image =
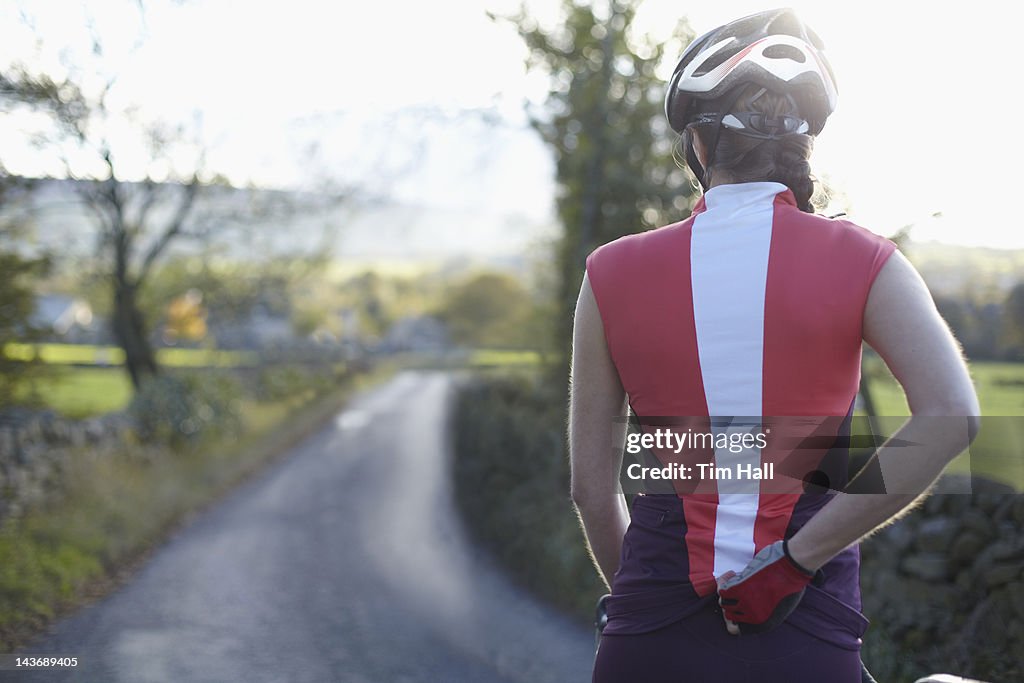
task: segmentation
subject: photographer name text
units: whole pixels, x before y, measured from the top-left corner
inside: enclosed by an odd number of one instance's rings
[[[673,463],[660,467],[648,467],[635,463],[628,466],[625,472],[629,478],[635,480],[691,480],[695,479],[704,480],[769,480],[774,478],[774,463],[769,462],[759,465],[755,465],[751,463],[741,463],[731,466],[723,466],[712,463],[697,463],[691,466]]]

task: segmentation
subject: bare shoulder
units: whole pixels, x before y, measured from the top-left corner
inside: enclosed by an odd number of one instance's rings
[[[930,323],[929,328],[942,321],[935,307],[930,291],[917,270],[901,252],[895,251],[882,266],[871,285],[864,314],[864,338],[870,344],[875,347],[877,342],[884,343],[887,334],[896,329],[903,329],[909,324]]]
[[[936,412],[950,414],[977,415],[976,398],[959,344],[937,310],[929,290],[918,272],[902,253],[896,251],[882,266],[871,287],[864,313],[863,338],[878,352],[905,390],[912,412]]]

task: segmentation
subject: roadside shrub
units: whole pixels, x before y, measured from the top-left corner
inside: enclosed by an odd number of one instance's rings
[[[321,367],[302,365],[281,365],[276,364],[266,366],[260,369],[256,379],[256,398],[261,401],[272,401],[285,399],[311,389],[320,394],[337,385],[340,376],[336,370],[327,366]]]
[[[454,421],[456,495],[464,518],[473,533],[525,587],[582,620],[592,619],[594,601],[606,590],[591,563],[569,493],[569,469],[563,436],[565,399],[548,388],[538,377],[502,377],[477,380],[460,391]]]
[[[240,433],[242,427],[240,399],[241,391],[239,382],[229,374],[205,371],[201,373],[194,371],[171,374],[166,372],[146,380],[134,396],[127,410],[133,421],[138,435],[142,440],[159,442],[177,448],[194,444],[204,438],[214,435]]]

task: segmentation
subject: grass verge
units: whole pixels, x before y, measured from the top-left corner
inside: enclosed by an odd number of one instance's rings
[[[41,632],[54,619],[109,593],[127,579],[165,539],[219,497],[328,422],[355,391],[387,377],[394,369],[383,366],[368,374],[352,376],[335,390],[318,396],[310,392],[268,404],[249,402],[244,407],[246,430],[241,438],[208,441],[187,452],[155,451],[139,446],[100,456],[83,448],[76,453],[62,479],[68,494],[48,507],[29,511],[22,517],[5,520],[0,528],[0,652],[11,652]]]

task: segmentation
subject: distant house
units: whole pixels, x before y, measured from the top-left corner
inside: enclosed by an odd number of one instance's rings
[[[288,343],[297,339],[290,316],[282,314],[275,314],[258,305],[251,314],[247,322],[250,332],[256,340],[258,346],[263,347]]]
[[[390,327],[379,344],[379,350],[386,352],[399,352],[403,351],[426,352],[442,351],[449,348],[450,343],[446,327],[443,322],[432,316],[423,315],[419,316],[407,316],[399,319]]]
[[[211,316],[208,323],[210,333],[215,340],[219,348],[254,350],[290,345],[298,339],[289,315],[270,311],[261,304],[257,304],[243,318],[227,321]]]
[[[65,294],[42,294],[36,296],[34,311],[29,320],[31,325],[43,329],[48,340],[69,343],[105,343],[109,341],[109,333],[105,319],[95,315],[89,303],[83,299]]]

